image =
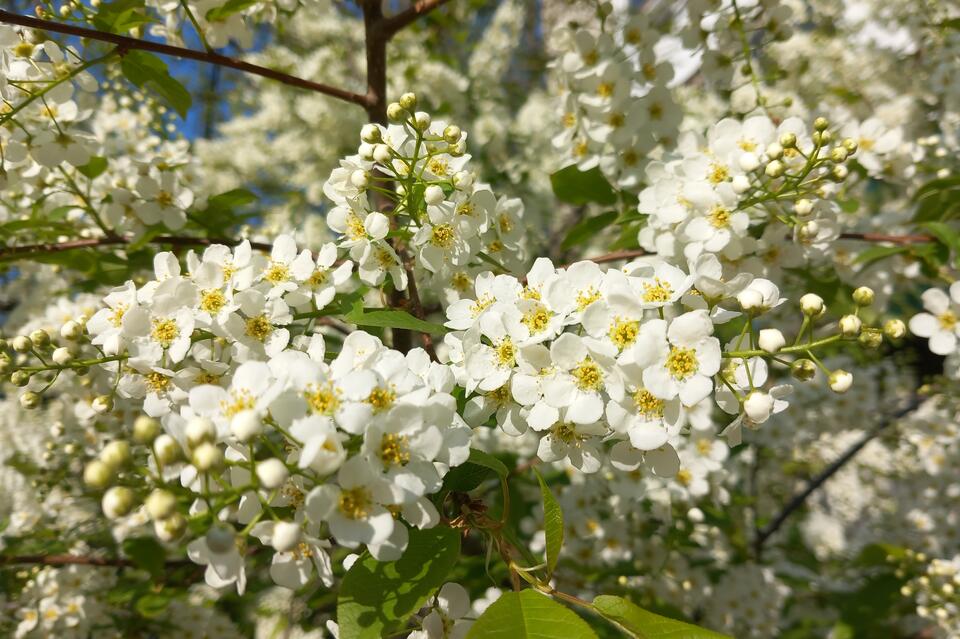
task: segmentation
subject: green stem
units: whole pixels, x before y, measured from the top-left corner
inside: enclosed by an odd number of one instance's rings
[[[841,335],[837,334],[811,342],[807,344],[790,346],[781,349],[778,353],[791,353],[806,352],[813,348],[815,348],[836,342],[842,339]],[[736,351],[728,352],[723,354],[723,359],[746,358],[758,356],[770,358],[771,354],[759,349],[744,351]]]

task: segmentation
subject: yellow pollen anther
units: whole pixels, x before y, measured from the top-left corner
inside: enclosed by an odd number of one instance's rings
[[[144,376],[148,388],[155,393],[160,393],[166,391],[169,386],[171,378],[159,372],[150,372]]]
[[[578,389],[585,391],[599,391],[604,387],[603,374],[597,363],[588,356],[579,363],[578,366],[571,371],[572,376],[575,378]]]
[[[444,177],[448,175],[449,171],[449,165],[444,159],[438,158],[433,158],[428,161],[427,166],[430,172],[439,177]]]
[[[410,461],[409,445],[407,436],[390,433],[386,433],[381,437],[380,457],[383,462],[384,466],[405,465]]]
[[[393,404],[396,398],[396,394],[393,390],[384,388],[376,387],[370,393],[366,399],[366,403],[370,404],[376,414],[388,410]]]
[[[665,366],[672,376],[676,379],[681,381],[694,374],[698,369],[698,363],[695,350],[676,347],[671,347]]]
[[[646,389],[639,389],[634,393],[632,398],[636,408],[640,414],[649,419],[657,419],[663,416],[665,402],[655,396]]]
[[[290,277],[290,270],[287,265],[279,262],[272,262],[264,274],[264,279],[275,285],[288,280]]]
[[[231,400],[221,400],[221,410],[226,417],[231,418],[241,412],[254,409],[256,405],[256,401],[250,392],[243,389],[230,391]]]
[[[168,348],[179,335],[179,329],[175,321],[170,319],[164,319],[160,320],[154,320],[151,334],[152,338],[164,348]]]
[[[353,520],[362,519],[368,516],[370,507],[372,504],[372,496],[369,490],[362,486],[342,491],[338,501],[338,510],[346,517]]]
[[[246,320],[246,334],[260,342],[264,342],[273,330],[273,328],[268,319],[265,315],[262,314]]]
[[[494,349],[498,364],[502,367],[511,367],[515,364],[516,348],[509,336],[499,343]]]
[[[526,311],[522,316],[521,321],[529,330],[531,334],[536,334],[541,332],[549,326],[551,315],[550,311],[543,305],[539,304]]]
[[[639,331],[639,322],[634,320],[627,320],[616,317],[610,327],[608,333],[610,339],[619,351],[623,351],[626,347],[630,345],[635,341]]]
[[[331,381],[322,385],[312,384],[307,386],[304,392],[304,397],[311,412],[317,414],[331,415],[336,411],[340,404],[339,396]]]
[[[708,214],[708,218],[712,226],[719,229],[729,227],[731,212],[725,207],[721,205],[716,205]]]
[[[655,278],[653,283],[644,282],[643,285],[644,292],[642,296],[643,301],[649,303],[664,303],[669,301],[672,294],[672,288],[669,283],[663,281],[659,278]]]
[[[223,292],[218,289],[205,290],[201,293],[199,306],[202,311],[213,314],[217,313],[226,305],[226,298]]]
[[[591,286],[588,288],[580,291],[577,296],[576,301],[578,311],[583,311],[591,304],[601,298],[600,292],[595,287]]]
[[[946,330],[953,330],[958,322],[957,316],[952,310],[948,310],[938,316],[937,318],[941,327]]]
[[[440,248],[447,249],[452,246],[455,238],[454,229],[448,224],[441,224],[433,227],[431,231],[430,242],[433,245]]]

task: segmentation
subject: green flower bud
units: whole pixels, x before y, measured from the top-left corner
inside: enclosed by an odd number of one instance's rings
[[[808,359],[798,359],[791,364],[791,375],[796,379],[800,381],[809,381],[815,376],[817,368],[814,362]]]
[[[29,337],[23,335],[15,336],[11,342],[12,349],[19,353],[28,353],[33,347],[33,343]]]
[[[870,287],[862,286],[855,289],[852,294],[852,297],[855,303],[859,306],[869,306],[873,304],[875,296],[874,292]]]
[[[823,131],[829,127],[829,121],[825,118],[821,116],[815,119],[814,123],[814,127],[816,131]]]
[[[159,422],[155,419],[146,415],[139,415],[135,421],[133,427],[133,437],[135,442],[149,445],[161,434],[162,430]]]
[[[404,109],[408,111],[412,111],[417,105],[417,98],[415,94],[416,93],[408,92],[401,95],[398,102],[400,106]]]
[[[19,401],[22,408],[29,410],[37,408],[41,401],[41,396],[37,393],[32,391],[28,391],[19,396]]]
[[[907,332],[906,324],[901,319],[890,319],[885,322],[883,328],[884,334],[890,339],[899,339],[905,336]]]
[[[84,483],[89,487],[96,490],[102,490],[108,486],[113,475],[113,471],[105,464],[99,460],[95,460],[90,462],[85,466],[83,476]]]
[[[25,387],[29,383],[31,376],[29,372],[21,370],[16,371],[12,374],[10,379],[11,383],[18,387]]]

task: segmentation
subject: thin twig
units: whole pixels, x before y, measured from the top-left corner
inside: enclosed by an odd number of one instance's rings
[[[201,51],[133,38],[93,29],[75,26],[18,14],[0,9],[0,23],[14,24],[26,27],[112,43],[128,49],[140,50],[227,67],[274,80],[289,85],[317,92],[367,108],[367,96],[322,83],[311,81],[213,52]]]
[[[0,556],[0,565],[46,565],[50,566],[83,565],[109,567],[132,567],[136,565],[130,560],[126,559],[64,554],[58,555],[38,555]],[[165,561],[167,567],[177,567],[191,565],[197,565],[187,559]]]
[[[135,242],[133,238],[118,236],[73,240],[57,243],[48,243],[16,246],[0,248],[0,262],[38,254],[48,254],[93,247],[115,245],[123,245]],[[209,238],[165,235],[151,238],[148,243],[155,244],[164,244],[176,246],[207,246],[215,244],[221,244],[232,246],[239,244],[243,240],[219,238]],[[252,248],[262,251],[272,251],[272,244],[257,242],[249,242]]]
[[[394,16],[382,20],[379,26],[380,33],[384,38],[388,40],[393,37],[396,33],[427,13],[444,4],[450,0],[416,0],[410,7]]]
[[[936,241],[932,236],[926,235],[892,235],[876,233],[841,233],[840,239],[858,240],[870,242],[887,242],[899,244],[926,243]]]

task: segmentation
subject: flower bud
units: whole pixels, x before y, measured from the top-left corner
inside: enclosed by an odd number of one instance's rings
[[[744,311],[749,311],[761,308],[763,305],[763,296],[761,292],[749,288],[742,291],[737,295],[737,299],[741,307]]]
[[[107,444],[99,454],[100,461],[113,471],[115,471],[127,465],[131,459],[131,451],[129,445],[126,441],[116,440]]]
[[[814,142],[823,146],[828,145],[833,139],[833,134],[828,130],[814,132],[811,136]]]
[[[800,381],[809,381],[815,376],[817,368],[814,362],[808,359],[798,359],[791,364],[791,375],[796,379]]]
[[[414,114],[414,125],[418,130],[423,131],[429,128],[432,121],[431,117],[428,113],[420,111]]]
[[[870,306],[874,301],[875,296],[874,292],[870,287],[862,286],[855,289],[852,294],[852,297],[855,303],[859,306]]]
[[[852,374],[839,368],[829,375],[829,386],[834,392],[842,394],[848,391],[852,384],[853,380]]]
[[[179,513],[175,512],[168,517],[154,522],[154,529],[155,533],[160,540],[164,542],[171,542],[180,538],[186,531],[188,523],[185,517]]]
[[[163,465],[172,464],[180,458],[183,452],[179,443],[171,436],[165,433],[159,435],[153,442],[154,453],[159,463]]]
[[[866,348],[877,348],[882,344],[883,336],[881,330],[876,328],[863,328],[858,338],[858,342]]]
[[[256,467],[256,476],[262,486],[268,490],[272,490],[278,488],[284,484],[289,474],[285,464],[279,459],[275,458],[272,458],[259,462]]]
[[[19,398],[19,402],[22,408],[29,410],[37,408],[41,401],[41,397],[38,393],[31,391],[25,391]]]
[[[445,141],[450,144],[455,144],[459,142],[462,135],[462,131],[458,126],[454,125],[448,125],[443,132],[443,136]]]
[[[390,103],[387,108],[387,116],[390,121],[399,123],[406,119],[408,112],[398,103]]]
[[[829,121],[825,118],[821,116],[815,119],[814,123],[814,127],[816,131],[823,131],[829,127]]]
[[[471,173],[467,171],[460,171],[455,173],[452,180],[454,187],[460,190],[466,190],[473,186],[476,177]]]
[[[373,155],[374,160],[382,164],[388,164],[391,160],[391,152],[389,147],[385,144],[378,144],[374,148]]]
[[[360,137],[363,142],[375,144],[382,140],[382,132],[377,124],[369,123],[362,126]]]
[[[795,148],[797,144],[797,138],[795,134],[790,132],[782,134],[779,139],[779,142],[782,147],[786,149]]]
[[[176,496],[169,491],[159,488],[152,491],[145,500],[145,505],[148,515],[155,521],[165,519],[171,516],[174,512],[176,508]]]
[[[769,177],[774,178],[778,178],[782,176],[785,171],[785,167],[781,161],[777,160],[773,160],[767,164],[765,170],[765,174]]]
[[[91,402],[91,406],[94,411],[99,414],[104,414],[112,410],[114,406],[114,402],[112,396],[108,395],[99,395]]]
[[[60,329],[60,334],[62,338],[68,341],[74,341],[79,339],[83,333],[83,326],[79,323],[73,320],[69,320],[62,325]]]
[[[11,383],[18,387],[24,387],[30,382],[31,376],[29,372],[20,370],[13,373],[10,378]]]
[[[848,153],[852,155],[858,150],[858,143],[854,140],[850,138],[845,138],[841,143]]]
[[[431,185],[426,187],[424,194],[424,199],[428,205],[437,205],[444,201],[444,193],[442,188],[437,185]]]
[[[849,173],[849,171],[846,166],[842,165],[837,165],[832,168],[830,172],[831,178],[835,181],[842,181],[846,179]]]
[[[769,159],[780,159],[783,155],[783,148],[778,142],[773,142],[765,148],[765,153]]]
[[[814,293],[809,293],[804,295],[800,299],[800,307],[802,312],[809,317],[813,318],[821,316],[826,311],[826,307],[822,298]]]
[[[28,353],[33,347],[33,343],[29,337],[22,335],[18,335],[11,340],[11,346],[13,350],[19,353]]]
[[[363,170],[359,169],[354,171],[350,174],[350,183],[354,186],[360,189],[363,189],[367,187],[369,183],[369,174]]]
[[[192,462],[199,472],[204,473],[216,470],[222,466],[224,459],[222,450],[215,444],[208,442],[201,442],[194,450],[192,454]]]
[[[235,548],[235,530],[230,526],[223,524],[216,524],[209,529],[205,536],[206,543],[210,551],[216,554],[223,554]]]
[[[231,421],[231,431],[240,442],[246,442],[260,434],[263,429],[262,421],[255,411],[249,410],[245,410],[234,416]]]
[[[358,148],[358,154],[360,158],[367,161],[371,161],[374,159],[373,154],[375,145],[367,143],[362,143]]]
[[[819,224],[814,220],[810,220],[800,224],[797,228],[797,239],[801,242],[808,242],[816,237],[820,230]]]
[[[126,487],[120,486],[114,486],[108,490],[103,496],[101,506],[106,517],[110,519],[115,519],[123,516],[129,513],[133,508],[135,500],[135,496],[132,490]]]
[[[416,107],[418,102],[415,93],[408,92],[401,95],[398,102],[401,107],[406,110],[411,111]]]
[[[797,215],[803,217],[807,216],[811,214],[813,209],[813,203],[809,200],[804,198],[796,201],[795,206],[795,211]]]
[[[105,464],[97,459],[87,463],[84,469],[83,478],[84,483],[89,487],[96,490],[102,490],[108,486],[113,476],[113,471]]]
[[[142,444],[151,444],[161,433],[161,426],[157,420],[146,415],[140,415],[135,420],[133,426],[133,438],[135,442]]]
[[[765,422],[770,416],[772,412],[774,404],[774,398],[767,393],[760,391],[753,391],[747,395],[743,404],[744,412],[749,419],[757,424]]]
[[[848,153],[844,147],[840,146],[833,148],[830,152],[829,157],[831,161],[838,164],[844,162],[847,158]]]
[[[741,169],[750,172],[756,170],[760,164],[758,157],[753,152],[744,152],[739,158],[738,163]]]
[[[191,448],[195,448],[202,443],[215,441],[217,434],[216,428],[212,421],[204,417],[196,416],[188,421],[184,432],[187,444]]]
[[[74,358],[70,348],[64,347],[58,347],[53,352],[51,357],[54,363],[61,366],[68,364]]]
[[[751,184],[748,176],[742,175],[737,175],[732,179],[731,186],[735,193],[740,194],[745,192],[751,188]]]
[[[860,333],[862,326],[862,322],[858,316],[848,314],[842,317],[841,318],[838,323],[840,333],[845,337],[852,337],[856,336]]]
[[[295,523],[283,521],[275,522],[271,541],[274,549],[280,552],[287,552],[295,548],[300,541],[301,537],[301,526]]]
[[[767,353],[774,354],[780,351],[785,345],[786,341],[781,331],[777,329],[769,328],[771,329],[763,329],[759,331],[758,340],[759,347]]]
[[[907,332],[907,328],[904,322],[899,319],[890,319],[885,322],[883,328],[884,334],[890,339],[899,339],[905,336]]]

